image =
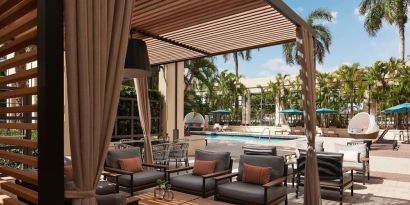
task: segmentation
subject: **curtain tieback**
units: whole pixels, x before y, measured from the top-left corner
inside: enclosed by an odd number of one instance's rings
[[[70,199],[77,199],[94,198],[96,196],[95,191],[96,190],[68,190],[66,191],[65,192],[65,198]]]

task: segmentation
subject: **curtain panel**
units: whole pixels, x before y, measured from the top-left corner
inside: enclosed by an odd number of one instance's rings
[[[67,71],[67,99],[69,120],[70,140],[75,187],[73,191],[66,191],[66,198],[73,198],[73,205],[96,205],[95,194],[96,186],[100,178],[111,137],[116,115],[123,73],[134,0],[123,0],[119,1],[111,0],[64,0],[66,61]]]
[[[320,205],[321,203],[320,183],[319,179],[317,159],[315,150],[316,122],[316,114],[315,87],[315,75],[314,38],[311,33],[303,28],[299,27],[297,28],[298,44],[298,61],[301,66],[300,75],[302,82],[302,87],[304,107],[304,118],[306,133],[308,141],[307,157],[306,161],[305,174],[304,203],[306,205]],[[301,40],[303,44],[299,44]]]
[[[151,116],[149,96],[148,89],[148,82],[147,77],[146,75],[142,75],[135,78],[134,77],[134,82],[136,93],[138,105],[139,115],[143,132],[144,138],[144,162],[149,164],[153,164],[153,159],[151,139]]]

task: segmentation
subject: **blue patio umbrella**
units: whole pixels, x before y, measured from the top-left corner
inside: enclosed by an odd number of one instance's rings
[[[303,111],[296,109],[287,109],[280,111],[280,113],[289,114],[302,114],[303,112]]]
[[[210,114],[230,114],[231,112],[227,110],[222,109],[218,109],[218,110],[211,111]]]
[[[326,114],[336,113],[337,111],[332,109],[326,108],[319,108],[315,111],[317,112],[315,113]]]
[[[384,110],[383,112],[388,113],[405,113],[410,111],[410,103],[402,103],[404,104],[400,104],[389,108]]]
[[[409,137],[409,125],[408,123],[409,119],[408,112],[410,112],[410,103],[405,103],[401,104],[391,107],[382,111],[385,113],[407,113],[406,125],[407,133],[407,143],[409,143],[410,142]]]

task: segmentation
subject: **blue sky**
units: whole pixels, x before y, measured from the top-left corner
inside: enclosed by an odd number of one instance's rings
[[[398,56],[398,31],[396,27],[391,25],[385,24],[375,37],[369,37],[363,26],[363,18],[357,13],[357,7],[361,1],[358,0],[284,0],[288,5],[304,18],[313,10],[317,8],[325,8],[331,11],[335,18],[334,22],[326,24],[330,30],[333,36],[333,41],[330,50],[331,53],[326,56],[325,62],[321,65],[317,64],[317,70],[322,71],[330,71],[334,70],[343,64],[359,63],[364,66],[370,65],[377,60],[385,60],[389,58]],[[252,53],[252,60],[248,62],[240,60],[239,71],[245,78],[252,78],[273,76],[277,73],[283,73],[294,74],[298,72],[297,66],[289,66],[285,64],[282,54],[281,46],[266,47]],[[216,64],[220,70],[228,69],[234,73],[234,63],[231,61],[225,63],[223,57],[219,56],[216,59]],[[410,38],[406,38],[406,51],[409,51]],[[406,28],[406,37],[410,37],[409,35],[410,29]]]

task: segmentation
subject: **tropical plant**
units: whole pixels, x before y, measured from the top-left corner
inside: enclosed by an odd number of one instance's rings
[[[336,70],[337,80],[340,81],[340,96],[344,101],[344,107],[341,108],[345,109],[350,108],[349,114],[353,115],[355,108],[360,111],[360,104],[363,102],[364,98],[365,87],[363,83],[363,78],[364,74],[363,69],[360,69],[359,65],[360,64],[356,63],[351,65],[343,65]]]
[[[246,93],[246,89],[245,87],[240,81],[241,76],[237,76],[233,73],[230,72],[226,70],[223,70],[218,76],[217,80],[217,84],[218,96],[216,101],[218,102],[217,104],[219,105],[223,108],[231,108],[232,114],[237,117],[240,113],[240,109],[238,109],[236,105],[235,107],[235,102],[238,98],[238,95],[245,95]]]
[[[185,67],[187,70],[185,73],[184,77],[185,85],[185,91],[189,89],[194,83],[194,81],[196,81],[200,84],[202,84],[209,88],[214,86],[215,78],[218,71],[217,67],[216,67],[212,58],[198,58],[200,59],[196,59],[190,60],[185,62]]]
[[[407,22],[408,18],[408,13],[410,4],[410,0],[362,0],[359,6],[359,13],[365,17],[364,26],[366,30],[370,36],[375,36],[376,34],[381,28],[383,24],[383,19],[391,25],[396,25],[399,30],[399,57],[404,63],[405,59],[405,26]]]
[[[325,26],[323,22],[332,22],[334,18],[330,10],[319,8],[310,13],[306,20],[307,24],[311,26],[315,31],[315,43],[314,41],[315,56],[316,60],[321,64],[323,63],[326,53],[330,53],[330,46],[332,42],[332,36],[330,31],[327,26]],[[296,42],[292,42],[283,45],[283,54],[285,58],[287,64],[295,64],[297,59],[297,53]]]

